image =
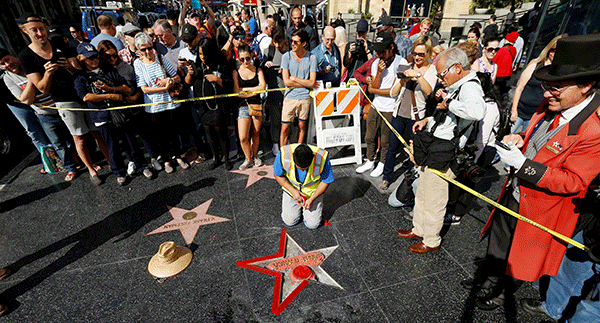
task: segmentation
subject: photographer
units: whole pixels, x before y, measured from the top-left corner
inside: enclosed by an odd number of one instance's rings
[[[439,249],[441,241],[440,232],[442,228],[448,197],[449,184],[443,179],[432,172],[430,168],[438,170],[451,178],[455,178],[458,171],[456,167],[456,150],[464,147],[473,127],[474,122],[482,120],[486,113],[483,91],[475,72],[470,70],[470,66],[467,55],[461,50],[456,47],[445,51],[439,55],[436,63],[437,77],[448,92],[440,90],[436,93],[442,100],[438,105],[436,115],[416,122],[413,127],[414,139],[414,156],[405,149],[415,164],[421,166],[427,166],[420,175],[420,181],[416,196],[412,229],[397,231],[398,236],[407,239],[424,239],[420,243],[410,246],[409,250],[418,253],[425,253]]]
[[[357,68],[361,66],[368,60],[373,57],[369,50],[371,46],[371,42],[366,39],[367,34],[369,27],[367,20],[361,19],[357,24],[356,30],[357,32],[357,37],[356,41],[352,43],[348,42],[345,47],[344,54],[343,63],[347,73],[343,74],[341,81],[343,82],[351,78]]]

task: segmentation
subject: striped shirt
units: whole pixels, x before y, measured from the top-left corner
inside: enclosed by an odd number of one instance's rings
[[[28,78],[23,75],[19,75],[7,70],[4,76],[4,81],[7,87],[15,97],[19,97],[25,89],[28,82]],[[42,106],[47,106],[54,107],[55,105],[53,98],[50,94],[45,94],[36,89],[35,92],[35,98],[32,107],[37,114],[46,115],[56,115],[59,113],[54,109],[50,109],[40,108],[33,105]]]
[[[168,74],[168,76],[165,75],[157,57],[154,62],[150,64],[142,63],[138,58],[133,63],[136,76],[136,80],[138,87],[157,87],[156,82],[157,80],[175,76],[178,70],[171,65],[168,60],[163,59],[164,67]],[[144,93],[144,99],[145,103],[151,103],[173,101],[167,90],[153,94],[148,94]],[[165,104],[159,104],[144,107],[147,113],[156,113],[174,109],[179,107],[180,103],[169,103]]]

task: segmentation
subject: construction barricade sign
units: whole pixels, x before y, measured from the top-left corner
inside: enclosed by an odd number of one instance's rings
[[[360,117],[359,90],[358,86],[354,85],[349,87],[344,86],[336,88],[324,89],[320,89],[315,91],[313,99],[315,128],[317,142],[317,146],[328,150],[330,160],[332,165],[355,163],[360,164],[362,161],[360,127]]]

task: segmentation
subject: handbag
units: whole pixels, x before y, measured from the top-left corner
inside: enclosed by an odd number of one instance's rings
[[[262,116],[263,109],[261,104],[248,104],[249,109],[248,114],[251,116],[258,116],[256,117]]]
[[[168,90],[169,95],[173,98],[173,97],[177,97],[180,93],[183,87],[184,86],[180,83],[174,83]],[[168,74],[164,66],[162,58],[163,57],[159,54],[155,54],[158,59],[162,69],[165,75],[165,77],[168,77]]]
[[[119,128],[124,126],[130,119],[131,115],[127,110],[109,110],[111,120],[114,125]]]
[[[413,190],[413,184],[419,175],[417,171],[412,167],[404,173],[404,178],[399,186],[396,191],[396,199],[406,205],[413,203],[415,198],[415,194]]]

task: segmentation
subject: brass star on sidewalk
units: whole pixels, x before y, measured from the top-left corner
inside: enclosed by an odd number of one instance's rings
[[[337,288],[344,289],[319,266],[329,257],[338,246],[334,246],[306,252],[287,234],[285,229],[282,229],[280,237],[279,249],[277,254],[260,257],[237,262],[237,266],[269,275],[274,276],[275,280],[271,310],[271,314],[279,315],[304,288],[309,282],[313,282],[331,286]]]
[[[247,188],[256,182],[263,178],[268,178],[275,179],[273,168],[271,165],[262,165],[264,166],[247,168],[246,170],[232,170],[231,172],[248,175],[248,179],[246,187]]]
[[[173,220],[163,225],[157,229],[147,234],[147,235],[175,230],[180,230],[184,238],[185,242],[189,245],[191,244],[200,226],[222,222],[230,221],[230,219],[215,216],[207,214],[208,209],[213,199],[207,201],[191,210],[187,210],[175,207],[169,207],[169,210],[173,218]]]

